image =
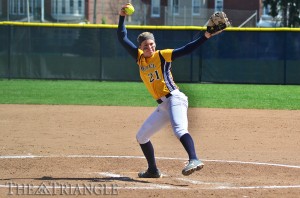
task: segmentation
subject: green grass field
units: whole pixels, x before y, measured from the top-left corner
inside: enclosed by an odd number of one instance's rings
[[[34,104],[91,105],[122,106],[155,106],[157,105],[148,92],[143,84],[139,82],[108,82],[86,81],[77,81],[29,80],[0,80],[0,104]],[[178,84],[180,88],[189,98],[190,107],[223,108],[269,109],[281,109],[300,110],[300,86],[274,85],[253,85],[231,84]]]

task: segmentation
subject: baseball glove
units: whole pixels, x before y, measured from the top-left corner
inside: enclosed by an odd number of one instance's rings
[[[230,26],[230,23],[225,13],[223,12],[216,12],[211,16],[207,25],[207,32],[211,33],[209,34],[214,34],[222,30],[223,30],[229,26]]]

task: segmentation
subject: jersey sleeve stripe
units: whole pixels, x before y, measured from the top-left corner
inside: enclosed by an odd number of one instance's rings
[[[176,89],[176,86],[171,76],[171,72],[170,71],[171,67],[171,63],[169,62],[165,62],[164,67],[164,77],[166,84],[166,85],[170,91],[170,92]]]

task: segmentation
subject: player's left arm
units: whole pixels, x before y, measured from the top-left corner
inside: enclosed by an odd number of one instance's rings
[[[205,42],[209,37],[208,38],[206,34],[203,35],[198,37],[198,38],[191,42],[179,48],[174,49],[172,55],[172,60],[174,61],[175,59],[180,57],[191,53]]]
[[[172,60],[173,60],[179,57],[189,54],[199,47],[201,45],[208,39],[220,33],[225,29],[230,26],[230,23],[225,13],[223,12],[216,12],[210,17],[207,28],[204,34],[193,41],[180,48],[174,49],[172,56]]]

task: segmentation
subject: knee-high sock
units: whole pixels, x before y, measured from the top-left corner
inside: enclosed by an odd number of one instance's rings
[[[148,142],[144,144],[140,144],[141,150],[142,148],[143,153],[147,160],[148,164],[148,170],[151,172],[156,172],[157,170],[155,158],[154,153],[154,149],[152,144],[150,140],[149,142]]]
[[[193,159],[198,159],[195,151],[194,142],[192,138],[189,133],[187,133],[183,135],[180,139],[181,142],[188,154],[190,160]]]

